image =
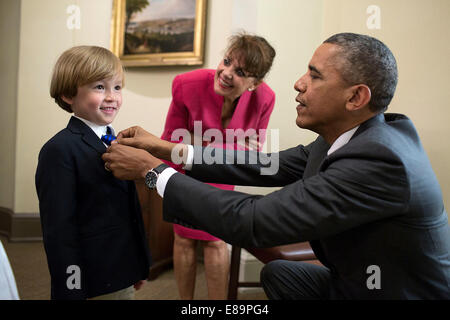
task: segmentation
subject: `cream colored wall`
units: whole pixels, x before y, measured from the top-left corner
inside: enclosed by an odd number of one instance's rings
[[[0,136],[0,144],[1,148],[0,157],[0,207],[9,208],[13,208],[14,200],[14,191],[15,151],[16,123],[17,72],[18,66],[19,39],[20,27],[20,1],[14,0],[4,0],[0,2],[0,37],[5,45],[2,45],[0,57],[0,127],[2,130]]]
[[[263,35],[272,42],[277,51],[277,55],[273,67],[266,80],[276,93],[276,105],[269,124],[269,129],[278,129],[280,138],[280,150],[295,146],[301,143],[307,144],[316,138],[316,134],[306,130],[301,130],[297,127],[295,122],[297,115],[295,99],[298,93],[294,90],[294,84],[307,70],[307,66],[314,50],[321,42],[321,21],[322,1],[294,0],[283,1],[283,6],[280,1],[260,0],[258,8],[258,33]]]
[[[283,5],[272,0],[209,0],[206,40],[206,59],[204,67],[215,68],[222,55],[226,40],[232,32],[243,27],[266,37],[277,49],[277,56],[267,81],[277,94],[275,109],[269,124],[269,129],[280,129],[280,149],[311,141],[316,135],[295,127],[295,98],[294,83],[306,70],[307,64],[315,48],[330,34],[342,31],[350,31],[372,34],[384,41],[391,47],[399,62],[400,80],[397,94],[390,111],[407,113],[415,122],[442,186],[447,205],[450,201],[449,187],[450,178],[446,165],[450,159],[449,146],[438,142],[450,135],[445,122],[450,116],[445,107],[449,97],[446,74],[450,65],[446,58],[449,52],[448,41],[441,40],[440,36],[449,30],[449,21],[444,16],[449,10],[449,1],[395,0],[391,1],[383,0],[370,1],[360,0],[283,0]],[[16,148],[14,165],[15,172],[13,177],[0,171],[7,179],[13,180],[14,190],[12,208],[16,213],[38,212],[38,204],[34,184],[34,177],[39,149],[48,139],[65,126],[70,116],[55,105],[47,94],[52,66],[58,56],[66,49],[74,45],[87,44],[109,47],[111,0],[22,0],[20,15],[20,45],[17,98],[16,141],[8,144],[10,149]],[[118,130],[137,124],[156,134],[161,134],[170,99],[170,85],[175,74],[194,69],[191,67],[159,67],[155,68],[128,68],[123,107],[113,126]],[[381,6],[382,29],[374,31],[368,30],[365,23],[367,6],[376,2]],[[73,3],[81,8],[81,30],[68,30],[66,26],[67,17],[66,8]],[[5,192],[6,184],[1,182],[1,193]]]
[[[296,126],[295,120],[297,115],[295,98],[297,94],[294,88],[294,84],[299,77],[305,73],[313,51],[321,43],[321,23],[322,1],[298,0],[283,0],[283,6],[279,1],[267,0],[254,0],[251,7],[241,4],[242,0],[235,4],[249,11],[241,15],[242,19],[234,22],[238,25],[247,26],[252,31],[265,37],[273,45],[277,52],[272,68],[265,80],[276,93],[276,100],[275,107],[270,119],[266,146],[268,151],[274,151],[281,150],[301,144],[307,144],[315,139],[317,135],[311,131],[301,130]],[[267,188],[237,187],[236,190],[249,193],[266,194],[279,188]],[[270,130],[278,130],[279,145],[271,145],[273,134]],[[252,21],[253,25],[248,25],[248,20]]]

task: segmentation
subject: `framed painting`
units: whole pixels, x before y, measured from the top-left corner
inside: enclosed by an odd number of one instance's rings
[[[111,27],[112,31],[111,38],[111,51],[119,57],[125,66],[151,66],[174,65],[203,65],[207,0],[114,0]]]

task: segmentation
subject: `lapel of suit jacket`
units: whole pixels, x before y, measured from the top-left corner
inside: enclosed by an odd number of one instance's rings
[[[319,136],[310,153],[303,177],[303,178],[307,178],[317,174],[319,171],[322,165],[327,158],[327,152],[331,146],[320,136]],[[333,265],[330,264],[324,253],[322,246],[321,239],[310,241],[310,244],[317,258],[334,273],[335,269]],[[382,113],[371,118],[365,122],[361,124],[348,143],[351,143],[351,140],[365,130],[370,127],[378,124],[384,122],[384,114]],[[344,146],[340,150],[341,151],[347,146]],[[338,150],[335,152],[340,152]]]
[[[72,133],[81,135],[81,139],[90,147],[97,151],[101,155],[106,152],[106,147],[91,128],[87,126],[84,122],[77,118],[73,117],[72,116],[67,127]],[[114,183],[118,185],[123,189],[125,193],[129,193],[129,189],[130,187],[128,181],[125,181],[117,179],[113,179]],[[112,172],[105,172],[105,174],[112,175]]]
[[[311,177],[315,175],[319,172],[321,166],[327,156],[327,153],[330,147],[330,145],[322,138],[324,137],[319,136],[314,143],[309,155],[305,170],[303,176],[304,179]],[[320,240],[310,240],[310,245],[318,260],[322,262],[323,265],[329,266],[329,263],[324,255]]]
[[[303,176],[304,179],[308,178],[318,173],[321,165],[326,157],[330,146],[320,135],[316,140],[310,152],[305,170]]]
[[[79,119],[72,116],[67,127],[70,131],[76,134],[82,134],[82,140],[91,147],[101,154],[102,154],[106,151],[106,147],[91,128],[87,126],[84,122]]]
[[[327,157],[327,153],[331,146],[320,136],[319,136],[315,142],[308,158],[307,166],[306,166],[303,178],[307,178],[312,176],[318,173],[324,161]],[[354,134],[350,140],[357,136],[368,128],[372,126],[378,125],[385,122],[383,113],[380,113],[369,119],[361,124]],[[343,145],[342,149],[345,147]]]

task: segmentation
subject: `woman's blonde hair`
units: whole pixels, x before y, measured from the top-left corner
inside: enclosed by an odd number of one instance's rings
[[[63,101],[62,97],[71,98],[76,96],[78,87],[93,82],[112,77],[118,75],[122,77],[122,87],[124,84],[124,70],[119,58],[110,51],[102,47],[92,46],[76,46],[64,52],[59,58],[54,67],[50,88],[50,95],[61,108],[71,113],[73,112],[70,105]]]

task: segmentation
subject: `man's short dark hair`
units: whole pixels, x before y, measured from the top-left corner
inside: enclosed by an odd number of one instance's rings
[[[352,85],[361,84],[367,85],[371,91],[371,99],[369,103],[370,109],[375,112],[384,112],[387,108],[393,97],[397,85],[398,73],[396,61],[390,49],[382,42],[372,37],[364,35],[351,33],[341,33],[332,36],[323,42],[333,44],[340,47],[342,52],[340,56],[343,60],[342,64],[338,69],[343,79]]]

